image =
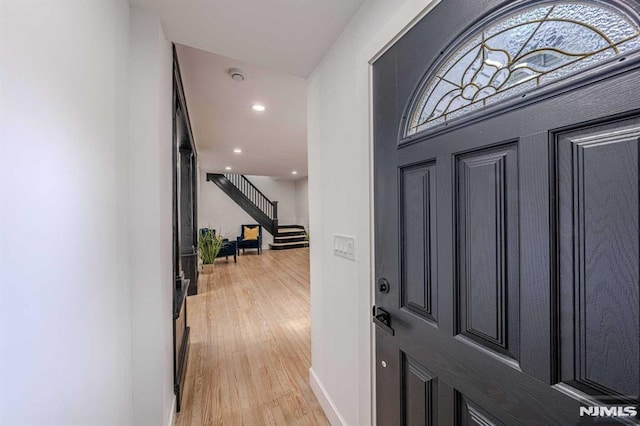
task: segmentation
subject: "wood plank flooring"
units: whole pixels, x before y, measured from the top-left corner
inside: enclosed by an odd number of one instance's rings
[[[191,343],[182,410],[176,417],[175,426],[242,425],[325,425],[329,424],[308,384],[308,372],[310,365],[310,305],[309,282],[309,248],[280,251],[265,251],[259,256],[253,252],[239,255],[237,264],[218,259],[211,275],[200,274],[199,294],[188,298],[188,322],[191,328]]]

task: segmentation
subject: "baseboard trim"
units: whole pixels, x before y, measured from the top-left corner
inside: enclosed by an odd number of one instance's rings
[[[173,426],[175,422],[176,406],[177,400],[175,394],[172,399],[171,407],[170,412],[169,420],[168,422],[168,426]]]
[[[342,416],[326,391],[320,380],[311,367],[309,370],[309,379],[311,388],[330,423],[334,426],[338,425],[347,426],[347,423]]]

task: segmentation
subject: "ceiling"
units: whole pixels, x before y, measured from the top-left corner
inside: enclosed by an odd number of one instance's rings
[[[282,72],[307,78],[364,0],[151,0],[131,0],[132,4],[154,13],[161,18],[165,35],[171,41]]]
[[[231,167],[234,173],[270,176],[287,179],[297,179],[307,175],[306,106],[306,79],[315,68],[364,0],[130,0],[130,4],[160,16],[167,39],[176,43],[191,122],[198,151],[201,170],[208,172],[226,172],[225,167]],[[229,68],[241,68],[247,78],[242,82],[234,82],[228,74]],[[251,110],[251,105],[258,102],[266,105],[266,112],[258,113]],[[233,153],[236,148],[243,149],[242,155]],[[295,169],[298,175],[290,174]]]
[[[200,169],[206,172],[226,172],[225,167],[232,167],[231,173],[271,176],[286,179],[297,179],[307,175],[306,110],[306,80],[292,75],[274,71],[182,45],[176,45],[190,118],[197,147]],[[246,78],[242,82],[234,81],[228,73],[229,68],[240,68]],[[251,108],[254,103],[265,105],[266,111],[257,113]],[[234,149],[242,149],[242,154],[233,153]]]

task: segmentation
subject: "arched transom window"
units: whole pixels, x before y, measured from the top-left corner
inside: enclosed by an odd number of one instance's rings
[[[621,54],[640,48],[640,28],[637,22],[620,9],[594,1],[584,2],[548,2],[518,10],[501,19],[485,25],[482,31],[471,36],[455,48],[435,71],[428,74],[421,86],[421,91],[412,104],[405,136],[409,136],[517,94],[529,91],[541,85],[554,81]]]

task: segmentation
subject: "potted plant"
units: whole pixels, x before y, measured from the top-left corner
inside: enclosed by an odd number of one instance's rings
[[[223,237],[215,234],[215,230],[207,229],[205,230],[201,230],[198,242],[199,253],[203,263],[203,273],[212,273],[214,262],[224,243]]]

